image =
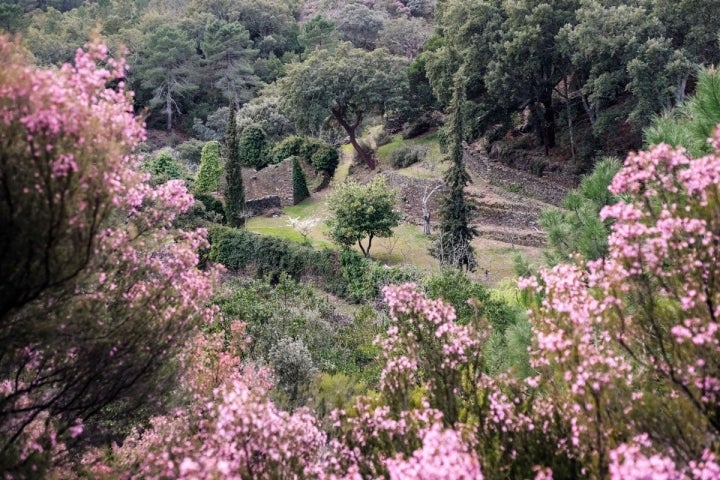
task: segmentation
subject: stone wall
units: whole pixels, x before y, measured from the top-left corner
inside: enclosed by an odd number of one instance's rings
[[[260,215],[270,211],[282,209],[281,199],[276,195],[270,195],[262,198],[247,200],[246,203],[246,210],[249,217]]]
[[[573,178],[558,172],[550,172],[543,177],[539,177],[528,172],[509,167],[498,159],[492,159],[486,154],[482,145],[478,143],[465,150],[465,163],[468,169],[482,178],[490,184],[500,187],[509,191],[531,197],[552,205],[558,206],[562,205],[570,186],[572,187]]]
[[[289,206],[293,205],[292,163],[292,159],[287,159],[278,164],[270,165],[259,171],[243,168],[243,180],[245,191],[246,202],[249,206],[250,201],[258,200],[262,200],[268,197],[274,196],[278,197],[281,207]],[[312,167],[304,162],[300,162],[307,179],[309,190],[312,183],[320,180]]]

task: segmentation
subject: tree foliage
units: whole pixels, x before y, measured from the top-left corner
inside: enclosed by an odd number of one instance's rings
[[[465,66],[465,81],[469,100],[477,104],[477,113],[473,116],[479,133],[485,132],[492,138],[499,127],[511,128],[510,115],[529,108],[531,126],[547,150],[557,143],[558,120],[562,118],[567,125],[568,136],[570,150],[575,154],[578,125],[589,121],[596,139],[600,140],[607,132],[616,131],[626,122],[632,127],[632,141],[638,141],[641,129],[647,125],[653,115],[682,101],[695,65],[720,61],[716,43],[709,41],[713,22],[695,22],[696,11],[690,12],[690,2],[668,2],[664,0],[621,2],[606,0],[561,0],[506,2],[498,0],[446,0],[439,4],[436,16],[440,37],[423,56],[429,80],[437,97],[446,104],[450,101],[454,76],[461,64]],[[676,16],[680,11],[688,14]]]
[[[220,144],[216,141],[210,141],[205,144],[202,150],[200,167],[198,171],[197,177],[194,188],[196,193],[204,193],[217,192],[220,187],[220,176],[223,172],[223,168],[221,162]]]
[[[563,210],[547,210],[542,213],[540,225],[548,234],[548,249],[546,256],[551,266],[560,262],[570,262],[572,256],[578,254],[587,261],[607,257],[608,251],[609,223],[600,219],[600,211],[606,206],[616,203],[619,199],[608,191],[609,184],[622,165],[616,158],[606,158],[596,164],[591,175],[584,178],[578,188],[569,192],[563,203]]]
[[[162,150],[142,166],[152,175],[151,179],[151,183],[157,184],[167,182],[168,180],[179,179],[185,179],[185,173],[183,168],[177,160],[173,157],[171,153],[165,150]]]
[[[715,69],[702,69],[698,75],[698,81],[694,95],[681,106],[655,118],[652,123],[645,131],[645,141],[647,145],[657,145],[661,143],[666,143],[673,146],[686,148],[692,157],[698,157],[712,152],[711,147],[707,141],[716,125],[720,124],[720,76]]]
[[[393,55],[404,56],[411,60],[417,56],[422,50],[426,42],[430,36],[431,27],[425,20],[418,18],[411,18],[401,17],[386,23],[379,36],[378,43],[379,45],[388,49]]]
[[[374,237],[392,237],[392,229],[397,226],[400,219],[400,213],[394,209],[396,193],[387,186],[383,176],[376,176],[370,185],[362,185],[352,180],[347,181],[339,186],[328,201],[328,206],[332,216],[328,223],[330,229],[329,236],[337,243],[343,246],[349,247],[357,243],[364,256],[368,258]],[[367,247],[361,242],[368,237]]]
[[[298,203],[310,196],[310,193],[307,186],[307,180],[297,157],[293,157],[292,183],[293,185],[293,203]]]
[[[406,78],[401,68],[403,63],[383,50],[369,52],[354,48],[345,42],[330,50],[316,50],[303,62],[290,67],[285,78],[280,81],[281,92],[288,112],[294,119],[299,130],[310,131],[321,126],[328,115],[345,130],[356,152],[370,169],[375,168],[375,159],[359,144],[357,138],[363,121],[369,114],[386,112],[398,106],[402,99]]]
[[[271,162],[278,163],[293,156],[299,156],[312,165],[317,171],[321,171],[328,176],[332,176],[339,162],[339,154],[335,148],[319,139],[309,137],[295,136],[290,136],[273,146],[270,152]]]
[[[225,164],[226,180],[225,200],[226,218],[229,225],[233,227],[240,227],[244,226],[245,218],[245,197],[242,173],[242,165],[240,157],[237,133],[235,109],[232,103],[229,110],[228,125],[225,138],[225,150],[226,160]]]
[[[341,34],[344,40],[351,42],[355,47],[370,50],[374,49],[379,33],[382,29],[385,23],[385,18],[383,14],[377,10],[373,10],[361,3],[347,3],[339,14],[336,28]]]
[[[210,74],[210,83],[221,92],[226,102],[230,101],[234,102],[236,109],[249,100],[260,81],[254,74],[252,63],[255,59],[257,52],[251,48],[249,33],[239,22],[230,23],[215,19],[210,21],[206,26],[201,47],[203,54],[204,70]]]
[[[299,36],[299,41],[307,53],[317,48],[324,48],[335,43],[339,40],[339,35],[332,21],[321,14],[313,17],[303,25],[302,30]]]
[[[266,135],[263,129],[259,125],[251,124],[244,128],[238,139],[237,148],[241,164],[246,167],[251,167],[258,170],[264,168],[269,163],[268,154],[269,147]]]
[[[170,24],[162,24],[148,36],[145,51],[139,58],[136,75],[140,80],[142,87],[151,90],[153,95],[150,104],[153,108],[160,108],[166,119],[166,128],[169,132],[173,127],[173,114],[181,112],[181,100],[198,88],[195,65],[198,60],[194,43],[185,37],[183,33],[177,26]]]
[[[462,111],[465,98],[465,92],[461,77],[459,75],[451,107],[449,128],[452,136],[450,147],[450,158],[452,164],[445,174],[445,181],[448,191],[443,200],[440,216],[440,226],[437,240],[431,253],[438,258],[441,264],[454,266],[471,271],[475,269],[476,263],[475,254],[470,242],[477,234],[476,229],[469,224],[477,208],[465,197],[465,187],[470,181],[470,177],[464,165],[463,132]]]

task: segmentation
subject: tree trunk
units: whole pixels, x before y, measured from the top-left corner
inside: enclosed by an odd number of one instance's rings
[[[372,155],[368,154],[359,144],[356,137],[356,131],[362,120],[362,113],[357,114],[357,117],[354,124],[349,124],[345,119],[342,111],[332,109],[331,111],[333,115],[349,136],[350,142],[357,153],[370,170],[374,170],[376,166],[376,162]]]
[[[679,104],[683,102],[685,98],[685,93],[688,79],[688,75],[684,75],[681,79],[676,90],[676,104]]]
[[[355,150],[370,170],[374,170],[376,166],[376,162],[372,155],[368,154],[360,145],[357,141],[354,128],[346,129],[346,130],[350,138],[350,142]]]
[[[168,90],[166,94],[166,103],[167,125],[167,130],[169,133],[172,129],[172,100],[170,92],[168,87]]]
[[[361,241],[362,240],[358,240],[358,244],[365,258],[370,258],[369,252],[371,247],[373,236],[374,235],[370,235],[368,240],[368,244],[367,248],[364,248]]]
[[[571,156],[574,161],[576,153],[576,148],[574,134],[573,123],[572,118],[571,97],[567,80],[567,77],[563,77],[563,81],[565,92],[566,110],[571,148]]]
[[[581,94],[580,96],[582,104],[585,110],[587,115],[591,126],[593,129],[597,120],[597,105],[591,105],[589,104],[585,95]]]
[[[433,193],[437,191],[441,186],[440,184],[434,188],[428,193],[428,187],[426,187],[422,200],[422,208],[424,224],[423,231],[424,235],[430,235],[431,229],[430,218],[431,218],[429,206],[429,200]]]
[[[552,90],[544,94],[541,100],[543,107],[543,117],[545,145],[547,154],[549,149],[556,147],[556,137],[555,112],[552,103]]]

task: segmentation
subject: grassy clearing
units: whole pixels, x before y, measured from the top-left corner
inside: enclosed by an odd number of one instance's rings
[[[327,237],[328,228],[325,222],[329,216],[326,198],[335,186],[347,179],[353,154],[352,146],[346,145],[341,148],[341,161],[329,188],[294,206],[284,207],[282,216],[272,217],[254,217],[247,222],[247,229],[256,233],[279,237],[301,243],[305,240],[300,230],[291,226],[291,218],[312,223],[307,229],[307,240],[316,248],[337,248]],[[437,272],[439,268],[437,260],[429,256],[430,239],[422,234],[421,225],[403,224],[394,230],[393,238],[375,238],[371,250],[372,258],[386,265],[412,265],[428,273]],[[493,240],[477,239],[473,242],[478,260],[478,270],[470,276],[490,287],[502,287],[514,276],[513,261],[517,253],[522,253],[531,263],[539,264],[543,261],[541,249],[520,246],[515,247]],[[428,157],[425,161],[397,171],[405,175],[418,178],[442,178],[444,167],[435,134],[407,141],[396,135],[391,143],[379,148],[377,154],[381,164],[389,165],[389,157],[393,150],[407,145],[429,145]]]
[[[283,208],[284,213],[290,217],[302,219],[306,219],[326,211],[325,198],[309,198],[293,206],[290,206]]]
[[[303,236],[289,225],[287,217],[284,216],[280,217],[253,217],[246,222],[246,230],[263,235],[273,236],[282,238],[300,243],[303,241]]]
[[[388,265],[413,265],[423,270],[432,271],[440,270],[436,260],[429,255],[428,250],[430,243],[428,238],[422,234],[422,230],[420,226],[408,224],[403,224],[394,229],[394,237],[386,238],[378,238],[373,240],[373,245],[370,253],[372,258]]]
[[[539,265],[543,262],[542,250],[534,247],[517,246],[513,247],[509,246],[505,243],[488,239],[478,238],[471,242],[476,251],[477,264],[477,271],[472,274],[473,278],[491,287],[499,285],[507,279],[515,277],[514,266],[514,258],[519,253],[523,255],[531,264]],[[485,270],[489,272],[485,276]]]

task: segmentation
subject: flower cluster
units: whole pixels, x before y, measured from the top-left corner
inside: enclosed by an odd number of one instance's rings
[[[390,480],[440,480],[451,478],[462,480],[479,480],[483,479],[477,455],[455,430],[442,430],[441,424],[436,424],[422,434],[422,447],[414,452],[410,458],[405,459],[398,457],[386,460]]]

